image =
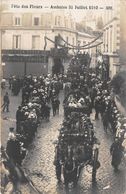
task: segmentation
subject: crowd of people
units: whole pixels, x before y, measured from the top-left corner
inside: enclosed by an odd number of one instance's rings
[[[28,146],[32,141],[34,137],[38,127],[42,121],[43,120],[49,121],[50,117],[50,111],[52,106],[53,116],[60,113],[59,112],[59,104],[60,106],[59,93],[62,86],[61,80],[62,79],[56,76],[52,77],[50,76],[52,75],[45,76],[47,77],[39,76],[41,77],[33,76],[30,75],[25,77],[23,81],[22,92],[22,101],[16,112],[16,136],[10,136],[7,144],[7,148],[6,150],[9,156],[13,158],[15,163],[18,163],[20,166],[22,161],[22,156],[16,154],[16,158],[12,157],[11,149],[12,142],[13,142],[17,145],[17,141],[22,142],[25,149],[27,149]],[[15,153],[21,153],[20,152],[20,146],[15,146]]]
[[[62,168],[63,166],[63,171],[64,181],[67,186],[69,182],[73,181],[73,184],[76,185],[80,174],[81,167],[86,164],[88,164],[92,165],[93,152],[93,148],[95,144],[99,144],[99,142],[95,135],[95,131],[92,123],[90,119],[87,114],[76,110],[75,112],[71,111],[69,115],[67,115],[63,121],[58,138],[58,140],[57,144],[55,148],[55,155],[54,164],[56,168],[56,175],[59,182],[61,181]],[[97,164],[98,164],[97,168],[100,167],[100,164],[97,157]]]
[[[43,119],[45,123],[50,121],[50,112],[52,108],[52,115],[55,116],[59,114],[59,108],[60,104],[59,93],[60,91],[63,87],[62,75],[55,75],[53,76],[49,74],[46,76],[35,76],[29,75],[24,77],[21,88],[22,90],[22,98],[21,103],[16,112],[16,130],[12,127],[10,127],[10,131],[9,131],[6,149],[6,153],[9,158],[10,163],[11,163],[15,166],[21,166],[24,159],[26,155],[28,148],[28,147],[33,140],[37,131],[38,127],[43,121]],[[3,106],[3,111],[6,109],[8,110],[7,102],[9,98],[8,94],[7,92],[4,96],[3,101],[4,101]],[[11,175],[11,179],[13,183],[14,182],[12,176]],[[12,84],[9,88],[11,89],[13,88]],[[6,165],[6,168],[10,169],[8,165]],[[6,160],[5,156],[3,160]],[[11,172],[12,175],[15,172]]]
[[[112,156],[112,160],[111,165],[117,170],[122,158],[122,154],[124,150],[122,144],[125,138],[126,130],[125,124],[123,122],[125,119],[118,110],[115,101],[114,96],[111,92],[111,84],[110,80],[102,80],[99,75],[92,71],[93,70],[88,69],[88,75],[84,64],[80,65],[79,59],[77,57],[77,63],[75,63],[75,57],[74,60],[74,64],[70,64],[67,73],[64,77],[64,94],[65,98],[63,103],[64,107],[64,120],[59,134],[57,146],[56,146],[54,163],[56,167],[56,174],[58,181],[61,181],[61,167],[62,165],[64,170],[63,173],[64,177],[64,181],[68,182],[68,178],[74,180],[78,179],[74,172],[77,170],[77,164],[79,160],[79,155],[77,155],[78,149],[80,154],[83,159],[80,161],[84,163],[86,159],[91,159],[92,153],[92,147],[94,140],[98,139],[94,136],[94,131],[90,116],[92,112],[95,112],[95,120],[101,119],[103,124],[104,131],[107,133],[110,131],[114,138],[114,142],[110,149],[110,153]],[[66,174],[66,166],[69,162],[68,169]],[[68,175],[68,171],[70,172],[73,170],[70,177]],[[85,141],[85,131],[87,139]],[[98,166],[101,164],[97,161]],[[86,149],[85,153],[81,153]]]
[[[13,95],[16,96],[18,95],[22,86],[23,82],[23,78],[24,77],[20,78],[18,76],[12,75],[14,76],[10,76],[9,79],[9,88],[12,92]]]
[[[18,95],[21,88],[22,94],[22,101],[16,112],[16,133],[14,132],[14,128],[10,128],[10,130],[6,148],[6,152],[11,161],[16,165],[22,166],[22,160],[25,158],[28,146],[33,140],[39,126],[43,120],[49,123],[51,108],[52,110],[52,115],[55,116],[59,114],[60,100],[59,96],[60,90],[64,89],[64,99],[63,103],[64,111],[64,119],[60,131],[56,148],[56,157],[54,163],[56,167],[56,176],[59,181],[61,178],[61,164],[68,159],[72,159],[73,161],[72,165],[76,166],[78,162],[81,163],[92,158],[92,148],[95,143],[99,143],[98,139],[95,137],[94,128],[90,116],[92,112],[95,112],[95,120],[101,119],[103,123],[103,128],[106,133],[111,132],[115,140],[110,149],[110,153],[112,154],[112,166],[117,169],[120,163],[122,155],[121,155],[123,148],[122,144],[125,138],[126,130],[126,120],[117,109],[114,99],[114,97],[111,92],[111,87],[110,80],[102,80],[99,75],[98,75],[81,61],[82,65],[77,57],[77,66],[75,62],[76,58],[74,58],[73,62],[71,62],[66,74],[50,75],[52,74],[37,76],[28,75],[21,79],[20,79],[15,76],[11,76],[9,80],[9,87],[14,95]],[[7,91],[3,99],[3,106],[2,104],[3,111],[9,111],[9,105],[10,101]],[[69,161],[67,164],[71,169],[70,165]],[[84,158],[81,152],[85,153]],[[65,170],[63,175],[66,177]],[[116,165],[114,164],[116,159]]]
[[[64,89],[65,94],[67,101],[64,105],[67,105],[68,108],[82,108],[86,109],[86,113],[90,116],[91,113],[94,108],[95,112],[95,119],[102,119],[103,125],[105,132],[109,131],[110,130],[113,134],[115,136],[119,136],[121,135],[117,134],[123,130],[123,134],[125,130],[125,118],[119,111],[116,105],[115,101],[114,96],[111,91],[111,84],[110,80],[104,81],[93,72],[89,72],[88,76],[84,73],[80,75],[79,75],[75,73],[70,78],[70,75],[68,76],[69,78],[65,84]],[[74,93],[69,93],[74,90]],[[69,94],[69,98],[67,98],[68,93]],[[79,89],[79,94],[78,92]]]

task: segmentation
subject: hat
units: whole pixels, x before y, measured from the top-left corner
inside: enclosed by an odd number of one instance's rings
[[[124,122],[123,127],[126,127],[126,123],[125,124]]]
[[[117,136],[116,135],[115,140],[119,140],[119,137]]]
[[[33,90],[33,93],[36,94],[38,92],[35,90]]]
[[[33,104],[30,102],[28,104],[29,107],[32,107]]]
[[[12,132],[14,131],[14,127],[10,127],[9,129],[11,133]]]
[[[29,112],[25,112],[24,114],[25,116],[29,115]]]
[[[9,139],[14,140],[15,140],[16,137],[15,137],[14,133],[9,133],[8,140],[11,140]]]

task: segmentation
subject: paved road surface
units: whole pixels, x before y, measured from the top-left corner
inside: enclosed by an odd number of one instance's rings
[[[27,173],[34,183],[38,190],[45,194],[63,194],[67,193],[76,194],[122,194],[126,193],[126,166],[122,164],[120,167],[120,171],[116,174],[111,166],[111,158],[109,150],[113,140],[111,133],[106,134],[103,129],[101,121],[102,120],[94,121],[94,113],[92,113],[92,120],[96,129],[96,135],[100,140],[101,143],[100,148],[100,152],[99,159],[101,163],[101,166],[97,174],[97,184],[92,186],[91,178],[90,169],[83,169],[77,188],[70,192],[66,191],[63,184],[59,185],[58,186],[55,174],[55,166],[53,165],[54,155],[54,145],[53,143],[57,138],[59,132],[58,129],[59,129],[63,119],[63,110],[61,105],[60,115],[55,117],[51,117],[50,122],[48,123],[43,123],[41,127],[38,129],[38,133],[34,142],[31,147],[30,151],[24,163],[24,167],[27,169]]]
[[[53,165],[54,155],[54,146],[53,142],[56,140],[59,133],[58,129],[59,129],[63,119],[63,109],[61,105],[60,111],[60,115],[55,117],[54,118],[51,114],[51,118],[49,123],[43,122],[39,128],[35,140],[29,148],[29,152],[25,160],[23,165],[29,177],[32,181],[37,189],[44,194],[64,194],[68,193],[73,194],[126,194],[126,167],[123,163],[120,167],[120,171],[117,173],[114,172],[111,166],[111,157],[109,152],[110,146],[113,140],[111,133],[108,132],[108,134],[104,133],[102,124],[100,120],[94,122],[94,112],[91,117],[93,122],[96,129],[96,135],[100,140],[101,144],[100,149],[99,159],[101,163],[101,166],[97,174],[97,184],[92,186],[91,178],[90,169],[83,169],[81,176],[79,180],[77,188],[71,191],[66,191],[63,184],[58,185],[55,174],[55,166]],[[2,144],[6,145],[8,134],[8,128],[11,126],[15,126],[15,114],[17,107],[21,101],[21,93],[18,97],[10,96],[11,100],[10,108],[10,112],[2,114]],[[23,194],[30,194],[30,193],[34,194],[36,191],[32,190],[29,184],[20,184],[19,188]]]

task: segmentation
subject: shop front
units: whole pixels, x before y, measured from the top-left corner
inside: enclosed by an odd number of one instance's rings
[[[23,76],[26,75],[30,74],[35,75],[47,74],[48,72],[48,63],[49,59],[50,51],[32,50],[2,50],[2,61],[5,65],[4,66],[4,73],[3,77],[7,78],[11,75]]]

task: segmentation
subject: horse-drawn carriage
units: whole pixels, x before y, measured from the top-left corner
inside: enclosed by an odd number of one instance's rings
[[[74,90],[74,91],[72,90],[70,91],[65,98],[63,103],[64,107],[64,114],[65,118],[75,112],[75,113],[78,112],[76,113],[81,113],[85,114],[90,115],[91,110],[90,109],[90,103],[87,103],[86,96],[86,94],[78,89]]]
[[[80,54],[79,53],[75,55],[71,60],[67,71],[69,76],[70,76],[75,73],[76,74],[83,74],[83,73],[88,71],[90,65],[91,59],[88,53]]]
[[[59,168],[62,173],[65,184],[66,185],[68,186],[72,184],[75,186],[77,183],[82,168],[88,165],[92,166],[92,181],[95,181],[97,169],[99,168],[100,164],[98,160],[98,148],[99,142],[95,135],[94,129],[89,116],[87,115],[88,108],[87,104],[85,102],[84,95],[80,92],[75,91],[70,93],[69,94],[65,99],[64,102],[64,113],[65,117],[64,121],[60,130],[60,132],[57,145],[55,149],[55,161],[56,171],[57,173]],[[57,165],[58,162],[58,167]]]
[[[79,57],[76,55],[71,61],[68,69],[67,76],[68,79],[71,84],[63,102],[64,110],[64,121],[60,130],[60,134],[59,135],[57,144],[55,148],[55,157],[54,164],[56,167],[56,171],[57,179],[61,179],[63,177],[65,185],[68,186],[73,185],[74,187],[77,183],[81,172],[81,169],[89,165],[92,167],[92,181],[96,181],[96,174],[97,170],[100,166],[98,159],[98,155],[99,149],[98,151],[99,142],[95,135],[94,129],[90,119],[90,115],[91,111],[90,106],[90,100],[87,100],[87,95],[85,88],[79,87],[85,77],[86,73],[90,63],[89,56],[83,56]],[[86,61],[83,61],[85,58],[86,57]]]

